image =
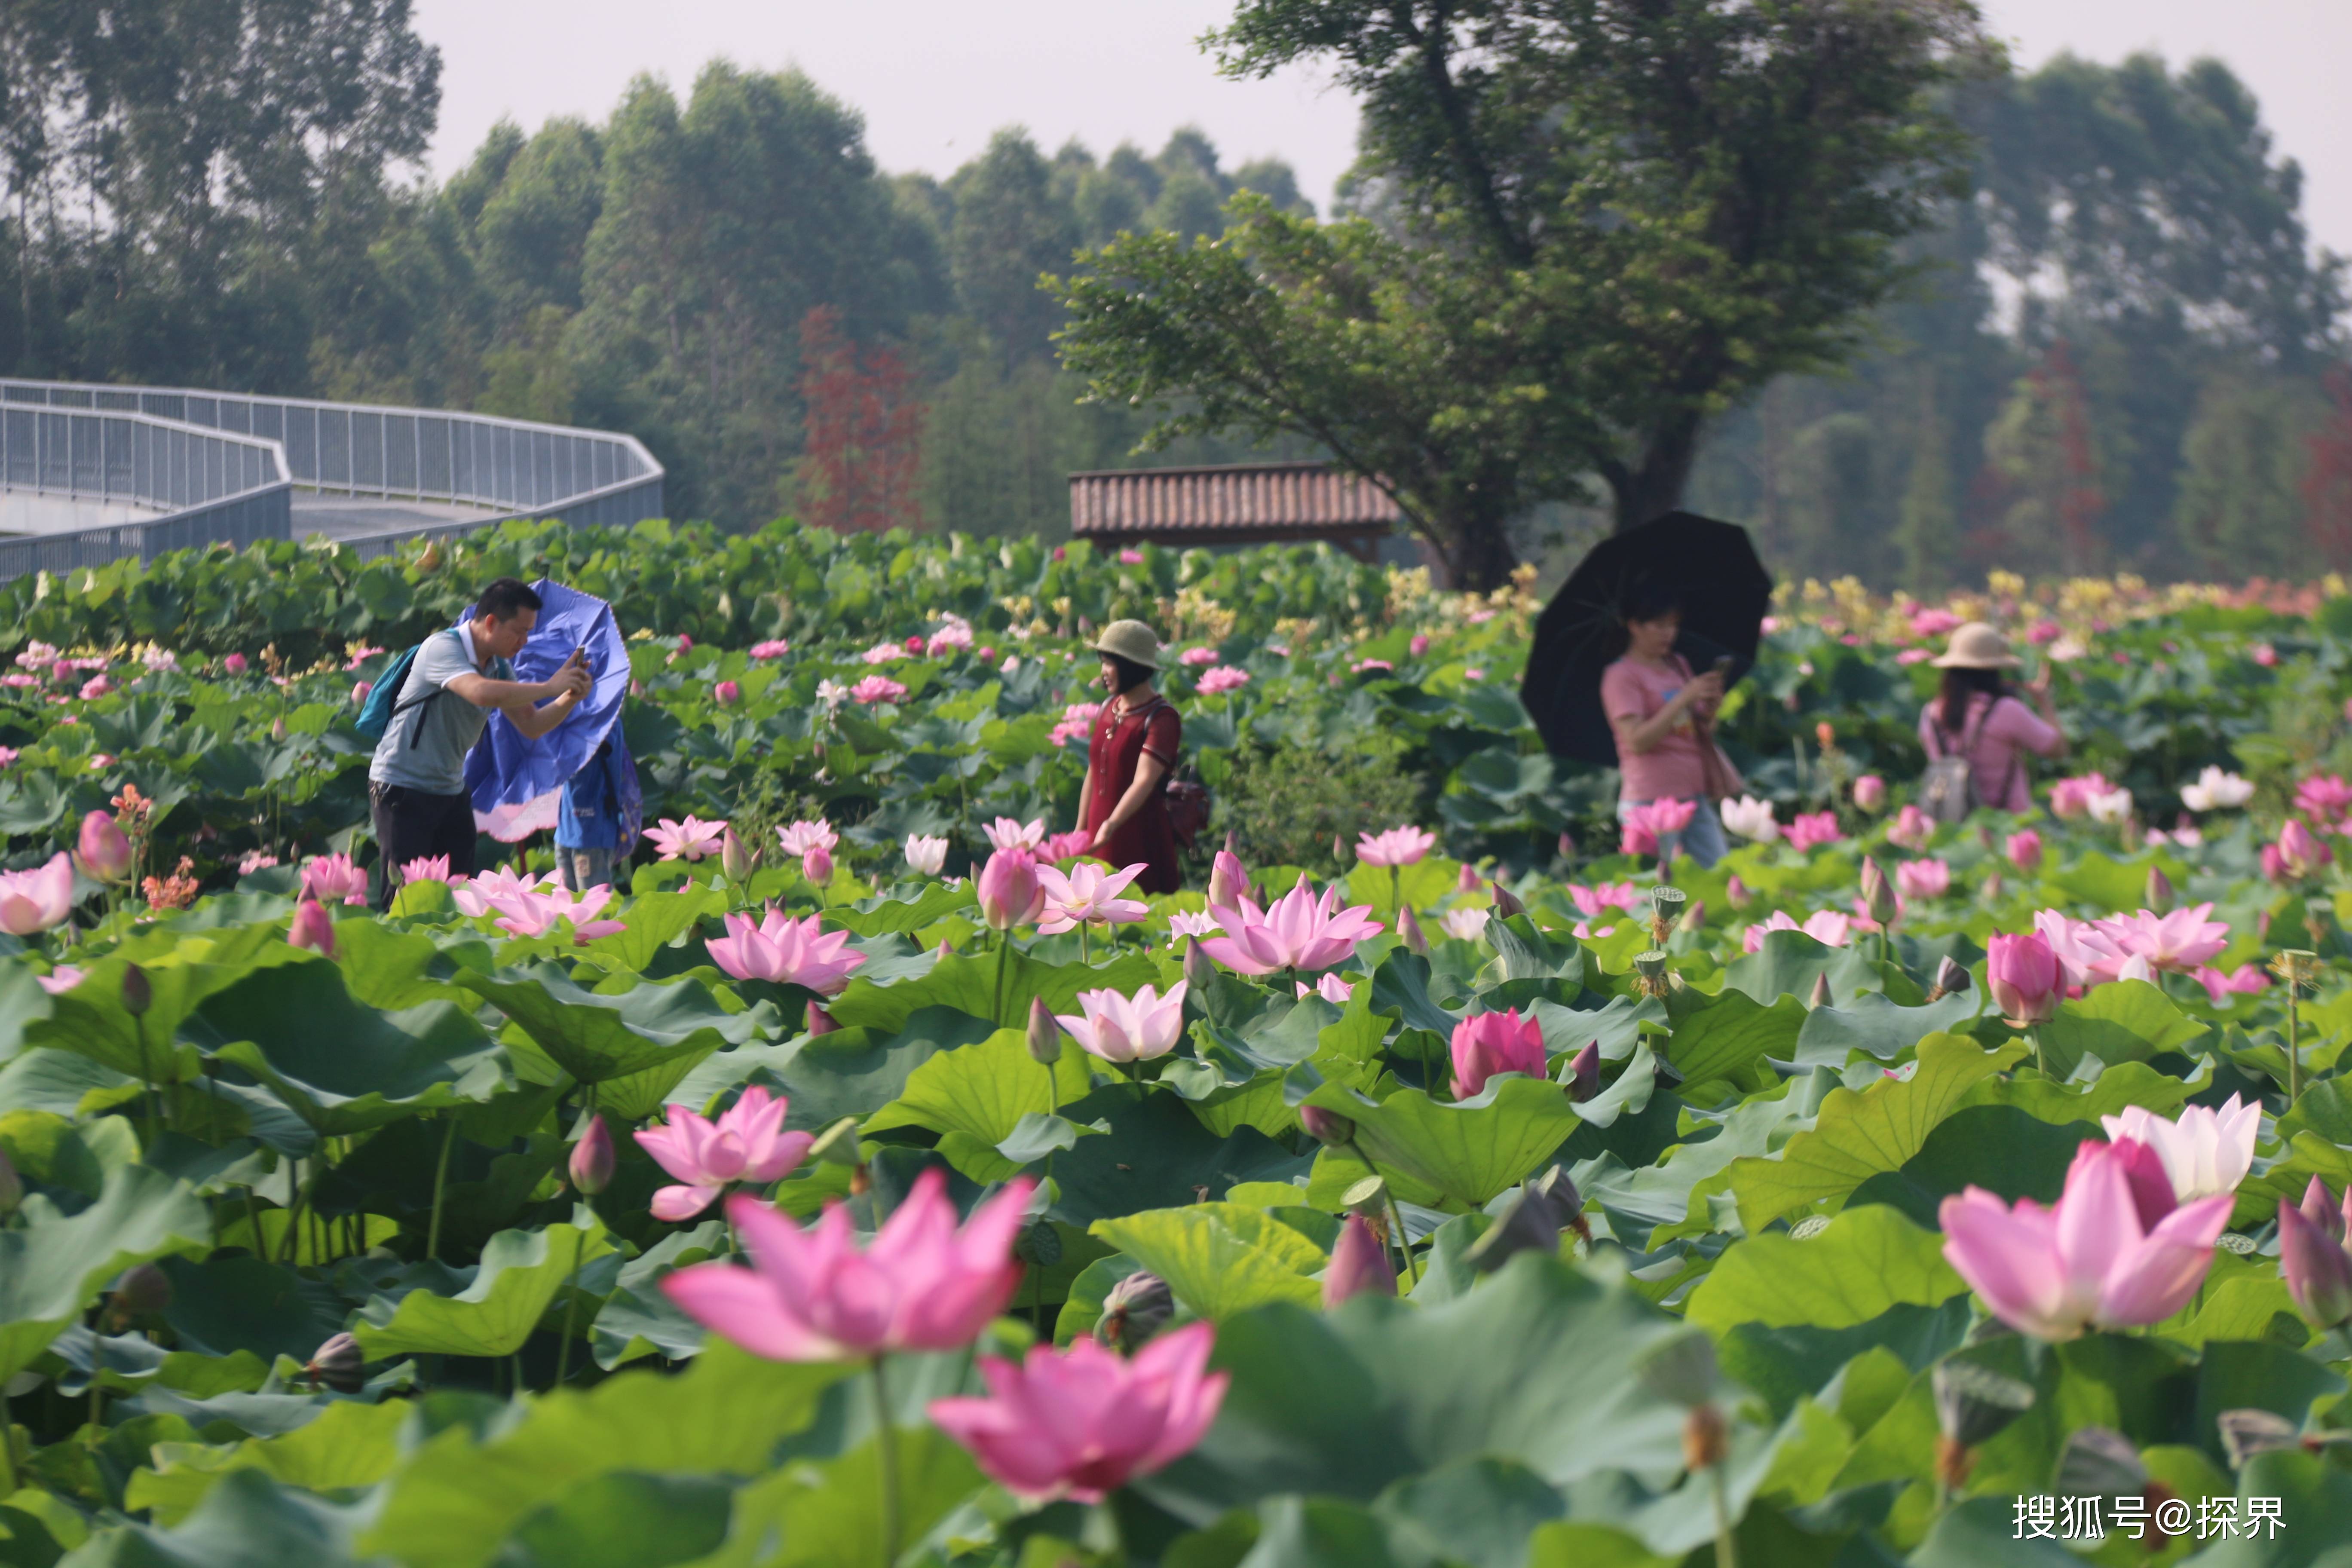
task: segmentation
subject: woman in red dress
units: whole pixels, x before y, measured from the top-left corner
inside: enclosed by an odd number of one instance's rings
[[[1177,759],[1181,725],[1175,709],[1152,688],[1152,678],[1160,667],[1160,645],[1154,632],[1139,620],[1120,620],[1106,627],[1094,646],[1102,661],[1101,683],[1109,694],[1090,731],[1087,776],[1082,792],[1080,826],[1093,835],[1087,853],[1118,869],[1140,862],[1147,868],[1129,887],[1147,893],[1172,893],[1181,888],[1176,846],[1163,786]]]

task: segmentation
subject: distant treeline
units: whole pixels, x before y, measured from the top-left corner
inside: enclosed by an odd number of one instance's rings
[[[906,478],[885,494],[917,526],[994,533],[1064,529],[1068,471],[1124,463],[1145,421],[1129,409],[1081,406],[1052,345],[1061,309],[1035,280],[1127,227],[1215,236],[1236,189],[1311,211],[1281,162],[1226,167],[1206,136],[1180,129],[1159,152],[1044,148],[1012,128],[944,182],[878,169],[857,113],[803,76],[710,65],[685,96],[642,78],[602,123],[501,124],[446,184],[415,179],[438,112],[438,56],[415,36],[405,0],[103,0],[71,7],[1,5],[0,370],[13,375],[169,383],[456,406],[634,430],[671,467],[673,511],[744,527],[786,510],[813,510],[865,454],[808,447],[881,430]],[[1782,571],[1928,588],[2000,563],[2025,572],[2129,568],[2155,575],[2292,575],[2352,564],[2352,381],[2345,380],[2341,262],[2311,250],[2300,215],[2300,171],[2273,154],[2253,96],[2222,65],[2136,58],[2112,68],[2067,58],[1969,88],[1961,117],[1982,139],[1976,192],[1919,253],[1916,297],[1884,313],[1879,345],[1839,377],[1786,379],[1716,425],[1686,502],[1752,524]],[[880,388],[919,413],[857,425],[809,405]],[[1193,439],[1150,461],[1235,461],[1239,446]],[[1340,196],[1377,216],[1378,170],[1360,170]]]

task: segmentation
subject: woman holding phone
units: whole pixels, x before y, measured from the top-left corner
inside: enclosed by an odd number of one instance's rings
[[[1626,645],[1623,654],[1603,670],[1600,692],[1616,740],[1622,780],[1618,816],[1623,822],[1637,809],[1665,798],[1686,802],[1696,807],[1677,846],[1702,868],[1711,867],[1727,852],[1724,832],[1713,803],[1738,792],[1742,781],[1713,740],[1712,724],[1723,697],[1730,658],[1722,658],[1704,673],[1696,673],[1674,648],[1681,630],[1682,604],[1671,589],[1653,585],[1632,593],[1622,611]],[[1661,852],[1670,857],[1676,846],[1662,842]]]

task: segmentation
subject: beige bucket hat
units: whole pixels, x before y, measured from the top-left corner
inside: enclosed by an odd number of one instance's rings
[[[1105,626],[1093,646],[1096,652],[1115,655],[1138,665],[1155,669],[1161,668],[1161,644],[1156,633],[1145,623],[1132,619],[1120,619]]]
[[[1951,634],[1946,653],[1931,661],[1933,667],[1987,669],[2017,668],[2021,661],[2011,652],[2006,640],[1997,629],[1984,622],[1969,622],[1959,626]]]

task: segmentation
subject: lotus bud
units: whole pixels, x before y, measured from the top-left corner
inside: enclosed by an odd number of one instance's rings
[[[1744,910],[1752,900],[1751,891],[1738,875],[1734,874],[1728,880],[1726,891],[1727,901],[1734,911]]]
[[[805,1005],[804,1019],[804,1030],[813,1037],[834,1032],[840,1027],[832,1015],[818,1002],[812,1000]]]
[[[2001,874],[1996,870],[1989,875],[1982,885],[1979,895],[1980,900],[1987,905],[1998,903],[2003,896],[2005,884]]]
[[[23,1183],[6,1152],[0,1149],[0,1218],[4,1218],[14,1212],[21,1204],[24,1194]]]
[[[299,903],[289,931],[288,941],[292,945],[315,951],[331,959],[336,955],[336,945],[332,918],[316,899],[306,895]]]
[[[1097,1340],[1129,1354],[1160,1332],[1172,1317],[1175,1304],[1172,1293],[1164,1280],[1153,1273],[1140,1269],[1117,1282],[1105,1298],[1103,1312],[1095,1328]]]
[[[2145,903],[2149,911],[2160,916],[2171,912],[2176,901],[2174,887],[2159,867],[2151,867],[2147,876],[2145,892]]]
[[[1825,971],[1817,973],[1806,1004],[1809,1010],[1816,1009],[1832,1005],[1833,1000],[1832,989]]]
[[[1578,1052],[1569,1064],[1563,1078],[1572,1101],[1582,1102],[1591,1100],[1599,1091],[1600,1056],[1597,1038]]]
[[[111,1294],[110,1310],[118,1321],[127,1321],[131,1319],[162,1312],[170,1306],[173,1297],[173,1286],[168,1276],[153,1263],[142,1263],[126,1271],[118,1280]]]
[[[2308,1220],[2295,1206],[2281,1202],[2277,1232],[2281,1269],[2290,1297],[2303,1315],[2323,1329],[2332,1329],[2352,1320],[2352,1252]]]
[[[1492,907],[1495,917],[1506,920],[1526,914],[1527,910],[1523,902],[1500,882],[1492,883]]]
[[[2305,1218],[2327,1234],[2330,1239],[2342,1243],[2347,1234],[2345,1214],[2338,1206],[2323,1179],[2315,1175],[2308,1185],[2304,1199],[2298,1206]],[[2347,1203],[2352,1205],[2352,1194],[2347,1194]]]
[[[803,857],[803,875],[813,884],[823,887],[831,880],[834,870],[834,860],[829,851],[821,844],[811,847]]]
[[[721,868],[730,886],[740,886],[749,880],[757,864],[757,854],[740,840],[730,826],[723,834],[720,851]]]
[[[134,854],[129,839],[110,812],[95,809],[85,816],[79,833],[76,859],[84,872],[94,879],[109,883],[121,883],[128,879]]]
[[[568,1172],[572,1186],[584,1196],[595,1196],[609,1185],[617,1162],[614,1143],[602,1115],[592,1116],[587,1130],[575,1143],[569,1159]]]
[[[1362,1215],[1351,1213],[1344,1217],[1340,1233],[1323,1277],[1323,1303],[1327,1310],[1335,1308],[1353,1296],[1369,1291],[1393,1297],[1396,1293],[1396,1277],[1386,1248]]]
[[[1026,1038],[1027,1048],[1034,1060],[1050,1068],[1059,1060],[1061,1054],[1061,1032],[1053,1016],[1041,997],[1033,997],[1030,1004]]]
[[[1248,891],[1247,871],[1232,848],[1233,837],[1230,832],[1227,837],[1227,847],[1214,858],[1212,867],[1207,900],[1213,908],[1233,908]]]
[[[1570,832],[1563,830],[1559,837],[1557,848],[1560,858],[1569,860],[1574,860],[1577,851],[1576,840]]]
[[[1213,962],[1202,948],[1199,937],[1188,939],[1182,964],[1182,970],[1189,994],[1199,995],[1213,984],[1216,971]]]
[[[1341,1147],[1351,1143],[1355,1133],[1354,1122],[1345,1116],[1311,1105],[1301,1105],[1297,1110],[1301,1123],[1311,1136],[1326,1147]]]
[[[1939,960],[1937,973],[1927,998],[1930,1003],[1966,990],[1970,984],[1969,972],[1947,954]]]
[[[1348,850],[1342,835],[1335,834],[1332,842],[1332,853],[1335,863],[1344,866],[1347,859]]]
[[[134,963],[126,967],[121,983],[121,998],[124,1010],[134,1017],[142,1016],[153,1004],[152,984],[144,970]]]
[[[1696,932],[1702,929],[1706,911],[1705,900],[1693,900],[1678,924],[1679,930]]]
[[[1223,847],[1224,853],[1238,857],[1237,837],[1234,829],[1229,828],[1224,837]]]
[[[1861,889],[1870,918],[1883,929],[1891,927],[1900,914],[1896,890],[1874,857],[1865,856],[1861,871]]]
[[[1404,945],[1414,953],[1426,956],[1429,952],[1429,943],[1425,933],[1412,909],[1409,906],[1401,909],[1398,925],[1399,935]]]
[[[281,715],[274,721],[269,731],[272,742],[283,743],[289,737],[289,730],[284,717]]]
[[[313,1384],[347,1396],[359,1394],[364,1387],[365,1354],[356,1339],[349,1332],[339,1332],[322,1342],[304,1370]]]
[[[1480,886],[1480,879],[1475,868],[1465,863],[1461,866],[1457,878],[1457,891],[1476,891]]]

